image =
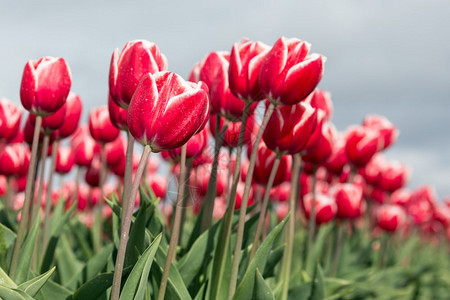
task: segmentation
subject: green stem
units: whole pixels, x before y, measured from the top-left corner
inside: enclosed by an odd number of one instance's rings
[[[30,229],[36,218],[38,213],[42,206],[42,196],[43,190],[46,165],[46,161],[49,143],[49,137],[48,135],[44,135],[43,144],[41,151],[40,165],[39,180],[37,202],[33,207],[32,212],[31,222],[29,224],[28,229]]]
[[[307,257],[309,257],[312,250],[313,245],[315,237],[316,225],[316,176],[317,166],[315,165],[313,166],[312,183],[312,195],[311,208],[308,225],[308,240],[307,249],[308,253]]]
[[[331,274],[329,274],[333,277],[336,276],[337,272],[338,272],[340,259],[342,246],[344,238],[345,228],[345,223],[341,223],[343,224],[336,224],[337,228],[337,234],[336,243],[334,249],[333,261],[332,265]]]
[[[43,242],[44,240],[43,246],[45,250],[45,248],[48,242],[49,234],[50,217],[51,199],[52,187],[53,183],[53,179],[56,167],[57,146],[58,144],[56,140],[52,143],[51,165],[46,195],[45,211],[44,226],[44,235]],[[43,250],[42,253],[46,253]]]
[[[132,163],[134,147],[134,137],[129,133],[131,132],[127,131],[127,143],[126,160],[123,189],[121,200],[122,200],[121,223],[121,228],[122,228],[124,220],[124,216],[126,215],[127,203],[132,183]]]
[[[208,183],[207,191],[203,201],[203,208],[201,232],[203,232],[211,226],[214,208],[214,204],[217,190],[217,180],[218,158],[220,153],[220,149],[223,143],[223,139],[228,125],[228,121],[226,121],[221,132],[220,129],[220,115],[216,115],[216,127],[215,148],[214,157],[211,169],[210,179]]]
[[[273,164],[266,187],[262,203],[260,214],[259,216],[255,234],[251,251],[249,258],[249,264],[254,256],[258,247],[260,237],[266,218],[266,212],[269,200],[270,192],[272,188],[275,177],[276,176],[281,159],[281,155],[277,154],[276,158]]]
[[[9,275],[10,273],[10,277],[14,278],[20,254],[20,250],[26,234],[27,227],[29,219],[30,207],[31,202],[33,193],[32,189],[34,176],[35,176],[36,166],[37,151],[39,139],[39,134],[41,126],[42,120],[42,116],[36,116],[36,119],[34,131],[33,138],[30,163],[27,176],[27,180],[25,194],[24,204],[21,211],[21,219],[19,225],[18,230],[11,261]]]
[[[111,295],[111,300],[118,300],[119,298],[121,282],[123,270],[123,265],[125,257],[126,248],[129,236],[129,231],[130,229],[135,200],[136,199],[142,174],[146,165],[151,149],[149,145],[146,145],[142,154],[132,185],[129,199],[127,199],[127,205],[125,218],[121,232],[118,251],[115,264],[113,281]]]
[[[99,253],[102,246],[102,238],[103,216],[104,189],[104,185],[106,180],[107,171],[106,160],[106,154],[105,145],[102,143],[100,151],[100,161],[101,165],[100,170],[99,186],[100,192],[100,196],[95,208],[95,223],[93,227],[93,231],[94,239],[93,237],[95,253]]]
[[[295,206],[297,197],[297,191],[299,179],[300,171],[301,157],[299,153],[293,155],[293,161],[291,183],[291,189],[289,199],[289,211],[291,215],[288,222],[288,226],[286,229],[287,242],[286,247],[283,254],[282,269],[281,278],[282,285],[282,289],[281,300],[287,300],[290,279],[290,275],[292,262],[292,256],[294,244],[295,228],[295,214],[296,210]]]
[[[253,177],[253,174],[256,161],[259,143],[261,142],[262,136],[272,114],[276,106],[271,102],[267,108],[261,125],[252,148],[248,170],[245,183],[244,191],[241,204],[239,218],[237,234],[232,266],[230,282],[228,294],[228,299],[232,299],[233,296],[236,289],[238,270],[239,269],[240,255],[243,240],[243,236],[245,224],[245,218],[250,190]],[[238,168],[237,164],[235,168]]]
[[[181,245],[182,241],[183,232],[184,224],[186,217],[186,210],[188,206],[189,196],[190,198],[189,187],[190,180],[192,165],[193,160],[193,158],[186,159],[186,172],[184,188],[184,193],[182,203],[183,211],[182,209],[180,228],[179,239],[177,244]]]
[[[182,212],[184,208],[182,204],[183,196],[185,188],[186,180],[186,150],[187,144],[182,146],[180,168],[180,178],[179,182],[177,199],[175,204],[176,208],[175,213],[173,228],[165,264],[160,286],[158,298],[159,300],[163,300],[166,292],[167,282],[172,262],[175,257],[177,245],[179,238],[180,229]]]

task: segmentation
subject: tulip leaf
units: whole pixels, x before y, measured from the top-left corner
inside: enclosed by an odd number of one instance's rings
[[[271,289],[266,282],[262,276],[258,268],[256,270],[255,279],[255,283],[252,300],[253,299],[258,300],[275,300],[274,294],[273,293]]]
[[[288,290],[288,298],[289,300],[306,299],[310,296],[311,292],[312,283],[311,282],[307,282],[292,288]]]
[[[11,252],[15,242],[16,236],[16,234],[7,227],[4,225],[0,223],[0,266],[4,268],[4,269],[8,269],[9,261],[8,256],[9,252]]]
[[[306,269],[308,274],[312,274],[313,271],[325,248],[324,246],[326,241],[326,239],[329,235],[333,227],[329,224],[327,225],[323,225],[319,227],[318,233],[313,245],[312,250],[309,254],[308,252],[308,257],[306,263]]]
[[[274,271],[277,264],[281,261],[284,251],[286,244],[282,244],[271,251],[267,259],[263,277],[266,278],[274,276]]]
[[[0,299],[11,300],[33,300],[33,298],[24,292],[20,290],[16,289],[12,289],[8,287],[1,285],[0,286]]]
[[[66,288],[58,284],[51,280],[48,280],[46,284],[42,287],[40,291],[35,297],[37,300],[58,299],[66,299],[71,298],[72,292]]]
[[[78,288],[73,295],[73,299],[88,300],[96,300],[105,293],[107,289],[111,287],[113,279],[113,272],[103,273],[98,275],[92,279],[88,281]]]
[[[131,229],[129,236],[129,239],[127,243],[127,247],[124,266],[127,266],[135,264],[139,257],[139,254],[144,251],[145,233],[145,226],[147,222],[149,215],[147,211],[149,206],[144,202],[143,202],[133,223]]]
[[[36,277],[19,285],[18,289],[22,290],[23,291],[32,297],[34,297],[47,282],[56,269],[56,267],[54,267],[48,271],[47,272]]]
[[[34,249],[36,245],[36,241],[38,236],[40,221],[40,211],[34,222],[30,231],[27,236],[23,245],[20,251],[20,258],[18,262],[17,269],[14,278],[13,278],[16,284],[20,284],[24,282],[28,279],[29,272]]]
[[[273,243],[284,227],[289,217],[289,215],[281,222],[276,226],[272,230],[261,244],[256,253],[254,257],[250,263],[244,276],[242,280],[237,289],[233,299],[250,299],[253,293],[255,281],[255,276],[257,268],[263,272],[264,270],[267,258],[271,250]]]
[[[160,233],[144,252],[138,260],[134,266],[126,282],[120,295],[120,299],[131,299],[140,300],[144,299],[145,291],[148,283],[148,279],[150,271],[151,266],[160,243],[162,235]]]
[[[17,286],[15,283],[7,274],[1,267],[0,270],[0,285],[2,285],[11,288],[17,288]]]
[[[71,281],[73,275],[79,273],[83,268],[84,264],[77,259],[72,249],[67,236],[64,233],[60,238],[60,246],[56,250],[56,262],[58,269],[58,273],[60,281],[64,286],[73,289],[76,287],[76,281]]]
[[[311,300],[321,300],[325,298],[325,290],[324,283],[323,272],[319,264],[316,264],[316,266],[314,270],[314,275],[312,283],[311,292],[311,293],[308,299]]]
[[[40,270],[41,273],[45,272],[50,269],[54,259],[56,247],[66,224],[69,224],[69,219],[76,206],[75,202],[63,215],[59,215],[59,213],[55,212],[51,220],[50,235],[48,244],[46,245],[45,252],[42,262]],[[58,206],[55,210],[58,211],[60,205],[58,202]],[[64,201],[59,201],[60,202]]]

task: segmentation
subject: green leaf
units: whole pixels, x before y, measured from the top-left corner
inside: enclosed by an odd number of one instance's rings
[[[114,245],[111,243],[102,248],[101,252],[93,256],[86,264],[82,270],[81,270],[72,277],[66,285],[69,286],[73,286],[79,282],[85,282],[92,279],[99,273],[100,273],[107,263],[114,249]]]
[[[139,258],[140,253],[144,252],[145,230],[145,226],[147,222],[149,216],[147,212],[148,206],[145,201],[143,202],[133,223],[132,222],[132,227],[129,235],[129,239],[127,245],[126,253],[124,266],[134,265]]]
[[[284,227],[289,217],[289,214],[284,220],[273,229],[262,243],[258,249],[245,274],[242,280],[237,289],[233,299],[248,299],[252,297],[254,287],[256,270],[257,268],[264,272],[266,261],[272,247],[273,243]]]
[[[138,260],[134,266],[126,282],[120,295],[120,299],[131,299],[140,300],[144,299],[145,291],[148,281],[151,266],[160,243],[162,235],[160,233],[156,238],[149,246]]]
[[[58,284],[51,280],[48,280],[46,284],[42,287],[40,291],[35,297],[37,300],[58,299],[66,299],[73,294],[72,293],[72,292],[66,288]]]
[[[113,279],[113,272],[109,272],[107,273],[103,273],[98,275],[89,281],[83,284],[73,295],[73,299],[88,300],[96,300],[105,293],[107,289],[111,287]]]
[[[11,300],[33,300],[33,298],[21,290],[13,289],[0,285],[0,299]]]
[[[289,300],[306,299],[310,296],[311,292],[312,283],[310,282],[299,285],[293,288],[289,289],[288,294],[288,298]]]
[[[65,225],[69,223],[69,219],[71,215],[75,208],[75,202],[62,216],[59,212],[59,203],[54,213],[50,222],[51,226],[50,236],[48,244],[47,243],[44,256],[40,270],[41,273],[45,272],[50,269],[53,262],[54,257],[57,244],[64,229]],[[63,202],[62,200],[58,202]]]
[[[255,285],[252,299],[257,300],[276,300],[272,291],[265,281],[260,272],[258,268],[256,269],[255,280]]]
[[[330,233],[333,227],[329,224],[327,225],[323,225],[319,227],[317,236],[315,241],[314,242],[312,252],[311,250],[308,254],[308,258],[306,264],[306,269],[308,274],[312,274],[323,253],[323,252],[326,247],[324,247],[326,240],[326,239]]]
[[[323,272],[320,266],[321,265],[316,264],[316,267],[314,271],[314,275],[312,283],[311,294],[309,298],[309,300],[323,300],[325,297],[325,289],[324,285]]]
[[[54,267],[48,271],[47,272],[19,285],[18,289],[22,290],[23,291],[32,297],[34,297],[47,282],[56,269],[56,267]]]
[[[4,225],[0,223],[0,266],[4,268],[4,269],[8,269],[10,259],[8,259],[8,255],[10,251],[11,252],[15,242],[16,236],[16,234],[7,227]]]
[[[264,272],[263,277],[266,278],[274,276],[274,271],[277,264],[281,261],[284,251],[286,244],[282,244],[271,251],[270,254],[267,259],[266,266]]]
[[[18,284],[25,282],[28,278],[28,276],[30,269],[31,261],[36,244],[36,240],[38,235],[40,222],[40,211],[20,251],[20,258],[17,266],[17,270],[13,279]]]
[[[65,234],[60,237],[61,244],[56,250],[56,261],[58,268],[58,273],[61,284],[73,290],[76,286],[76,281],[71,282],[73,275],[78,273],[83,269],[84,264],[77,259],[73,251],[66,235]]]
[[[1,267],[0,270],[0,285],[2,285],[11,288],[17,288],[17,286],[14,282]]]

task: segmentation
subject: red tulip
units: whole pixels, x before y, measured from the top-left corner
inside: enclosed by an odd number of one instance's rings
[[[110,94],[115,103],[123,108],[127,109],[134,93],[143,75],[149,73],[153,74],[158,72],[167,70],[167,59],[160,51],[157,45],[151,42],[144,40],[136,40],[128,42],[120,53],[118,48],[113,53],[111,60],[109,78],[109,86]]]
[[[392,193],[390,203],[393,204],[399,205],[403,207],[407,206],[410,201],[411,201],[412,195],[411,191],[407,189],[401,188],[403,189],[399,189]]]
[[[20,92],[21,102],[25,109],[36,115],[48,116],[54,113],[63,106],[69,93],[72,81],[69,67],[63,58],[43,57],[36,61],[31,60],[27,62],[24,69],[22,79]]]
[[[317,117],[316,110],[306,103],[298,103],[298,104],[286,106],[285,105],[277,106],[270,119],[264,132],[263,139],[268,148],[277,153],[284,154],[293,154],[301,152],[305,147],[317,124]],[[268,106],[268,102],[266,102],[266,106]]]
[[[107,106],[102,106],[95,109],[91,110],[89,117],[89,128],[91,135],[97,142],[105,144],[114,141],[118,136],[120,132],[112,123],[109,114]]]
[[[229,59],[230,57],[228,52],[212,52],[206,56],[201,63],[201,68],[199,74],[199,80],[203,81],[208,86],[209,90],[211,109],[211,114],[218,114],[230,120],[236,121],[241,120],[245,104],[244,102],[232,94],[229,87],[228,75],[229,65]],[[255,110],[255,106],[251,106],[251,111]]]
[[[326,59],[322,56],[317,54],[308,55],[310,46],[309,43],[296,39],[288,39],[281,37],[276,42],[267,55],[261,67],[259,82],[261,90],[270,101],[287,105],[292,105],[297,103],[304,99],[314,90],[321,79],[323,74],[323,65]]]
[[[436,206],[434,210],[433,219],[441,223],[443,226],[448,227],[450,224],[450,208],[448,207],[444,204],[440,204]]]
[[[30,152],[27,146],[23,144],[11,144],[0,147],[0,174],[7,176],[14,176],[19,177],[27,173],[30,159]]]
[[[78,127],[79,121],[81,117],[82,109],[83,108],[81,98],[76,94],[71,92],[68,96],[65,104],[66,108],[66,113],[64,118],[64,122],[58,130],[58,138],[62,139],[68,137],[74,133]]]
[[[122,177],[124,177],[126,162],[125,156],[119,163],[110,167],[111,171],[117,176]],[[133,173],[136,171],[140,160],[140,156],[136,154],[134,154],[132,160],[132,167]]]
[[[190,179],[190,185],[194,186],[197,193],[202,197],[206,195],[208,185],[210,178],[212,164],[204,164],[195,168],[192,172]],[[226,185],[228,173],[228,166],[224,164],[219,162],[217,177],[216,193],[217,197],[218,197],[224,194],[226,189]]]
[[[99,157],[95,156],[92,162],[88,167],[86,171],[85,178],[86,183],[87,183],[92,187],[99,187],[100,181],[100,175],[101,163]]]
[[[398,137],[399,133],[398,129],[386,118],[382,116],[374,115],[369,115],[364,118],[363,122],[363,126],[369,128],[376,130],[379,134],[382,140],[383,140],[383,144],[382,149],[386,149],[396,141]]]
[[[332,151],[330,156],[326,162],[325,165],[326,169],[330,172],[336,175],[340,175],[343,171],[348,162],[348,160],[345,149],[345,140],[343,136],[339,134],[336,140],[336,141],[332,146]]]
[[[240,130],[241,130],[242,122],[236,121],[238,122],[229,122],[224,136],[223,145],[227,147],[237,147],[239,138]],[[254,118],[253,114],[248,117],[245,130],[244,137],[244,145],[250,141],[253,130],[254,122]],[[211,114],[209,121],[209,125],[211,133],[215,138],[216,134],[216,116]],[[226,120],[222,117],[220,117],[220,124],[219,131],[222,131]]]
[[[156,197],[163,199],[166,197],[168,185],[168,182],[167,178],[161,176],[156,174],[147,177],[147,183],[150,187],[154,193]]]
[[[264,99],[264,95],[261,91],[259,85],[259,77],[261,66],[270,47],[258,41],[241,40],[233,45],[230,57],[230,63],[228,75],[229,75],[229,83],[231,92],[237,97],[243,100],[251,102],[256,102]]]
[[[208,130],[204,129],[194,135],[187,141],[186,146],[186,158],[194,158],[200,155],[205,149],[207,145],[208,139],[207,131]],[[179,148],[172,149],[167,152],[171,159],[175,161],[179,162],[181,158],[181,147],[177,147]]]
[[[209,104],[207,88],[205,84],[201,83],[197,84],[184,81],[179,75],[169,72],[161,72],[154,75],[149,73],[144,75],[134,95],[129,107],[128,114],[128,122],[130,133],[142,144],[150,146],[153,152],[158,152],[176,148],[183,145],[195,134],[203,129],[207,120],[209,112]]]
[[[240,209],[242,201],[242,199],[245,187],[245,183],[243,182],[239,182],[237,188],[235,204],[234,208],[236,210]],[[248,206],[250,206],[254,204],[255,202],[253,195],[254,194],[253,189],[250,189],[250,193],[248,199]]]
[[[127,117],[128,111],[128,110],[123,108],[118,105],[113,101],[111,96],[109,94],[108,101],[108,108],[111,121],[113,125],[119,129],[124,131],[128,131]]]
[[[115,140],[105,145],[106,159],[106,164],[110,167],[115,165],[121,162],[122,159],[126,159],[126,150],[125,139],[120,134]]]
[[[66,174],[70,172],[72,168],[75,163],[75,156],[71,147],[60,147],[62,146],[58,147],[57,153],[56,166],[55,171],[60,174]]]
[[[383,230],[391,233],[396,231],[405,223],[406,219],[406,215],[402,207],[395,205],[390,204],[386,204],[381,206],[377,209],[377,225]]]
[[[410,176],[410,172],[408,168],[399,162],[395,161],[391,161],[386,164],[381,170],[380,177],[379,176],[378,186],[387,192],[391,193],[401,188],[406,184],[409,177]]]
[[[359,217],[365,209],[365,205],[363,199],[363,191],[361,187],[350,183],[344,184],[337,184],[333,186],[331,193],[334,197],[336,202],[337,208],[337,217],[344,219],[354,219]]]
[[[8,188],[11,188],[7,186],[7,180],[5,176],[1,175],[0,176],[0,195],[1,197],[5,196]]]
[[[337,212],[337,208],[336,204],[332,198],[324,194],[316,194],[315,198],[316,220],[316,224],[322,224],[327,223],[332,220],[335,216]],[[310,193],[304,196],[304,210],[306,218],[309,219],[311,211],[312,203],[313,199],[313,195],[314,194]]]
[[[272,189],[270,192],[270,199],[272,199],[278,202],[286,202],[288,201],[291,189],[291,186],[289,182],[284,182],[279,185],[273,188]]]
[[[15,138],[19,132],[22,114],[22,110],[18,107],[12,102],[5,98],[0,98],[0,142],[9,142]]]
[[[333,105],[331,99],[331,94],[328,92],[323,90],[317,89],[315,89],[314,92],[309,95],[305,100],[305,102],[309,103],[313,108],[322,110],[325,114],[325,120],[328,121],[331,119],[333,111]]]
[[[374,155],[383,148],[383,141],[380,137],[379,133],[375,130],[367,127],[359,126],[354,126],[349,129],[347,133],[346,146],[346,153],[349,160],[352,164],[358,167],[361,167],[367,164]]]
[[[305,150],[305,154],[301,156],[303,160],[310,162],[314,164],[319,164],[324,163],[328,160],[332,153],[336,138],[337,132],[333,124],[328,122],[322,124],[321,129],[319,133],[318,138],[314,144],[308,144]]]
[[[76,132],[72,138],[71,145],[72,146],[75,158],[75,163],[80,166],[86,166],[86,167],[90,165],[94,157],[96,150],[96,143],[89,134],[88,130],[85,126],[81,126]]]
[[[365,179],[366,183],[371,185],[373,186],[377,186],[380,180],[381,172],[381,170],[386,167],[384,166],[387,164],[387,160],[380,154],[375,154],[365,166],[361,167],[358,171],[359,174]]]
[[[257,157],[254,169],[253,180],[254,182],[264,186],[267,185],[271,171],[275,161],[277,154],[268,148],[263,141],[259,145],[257,155]],[[282,156],[273,184],[274,187],[288,180],[289,180],[290,173],[292,162],[291,156]],[[249,157],[251,152],[248,152]]]

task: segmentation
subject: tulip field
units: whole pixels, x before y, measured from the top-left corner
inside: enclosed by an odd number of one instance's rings
[[[112,52],[104,107],[89,108],[87,120],[83,120],[83,96],[71,90],[72,76],[68,60],[47,56],[26,62],[20,84],[20,105],[0,97],[0,299],[10,300],[49,299],[181,299],[282,299],[450,299],[450,198],[438,199],[432,186],[407,187],[412,172],[404,163],[385,157],[384,150],[395,146],[399,132],[394,123],[383,116],[368,113],[364,119],[340,132],[333,124],[333,105],[331,93],[318,86],[326,71],[326,55],[314,53],[312,45],[300,39],[280,37],[271,47],[259,41],[241,40],[230,46],[229,51],[212,51],[196,64],[187,78],[170,71],[168,60],[155,43],[145,40],[135,40]]]

